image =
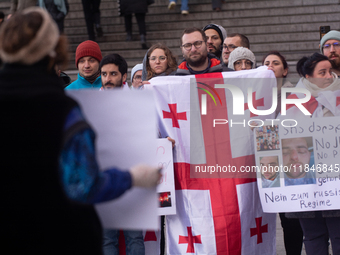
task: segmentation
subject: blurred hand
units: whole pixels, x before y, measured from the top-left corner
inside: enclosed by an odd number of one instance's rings
[[[175,140],[170,137],[167,137],[167,138],[172,144],[172,148],[174,148],[175,144]]]
[[[161,177],[162,176],[160,172],[161,168],[157,167],[153,167],[145,164],[138,164],[140,165],[133,166],[130,171],[130,173],[132,177],[132,185],[134,186],[147,188],[151,188],[157,186]]]

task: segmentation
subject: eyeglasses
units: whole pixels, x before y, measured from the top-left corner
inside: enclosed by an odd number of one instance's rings
[[[229,45],[229,46],[225,44],[224,43],[222,47],[221,45],[221,50],[224,49],[225,49],[231,52],[231,51],[235,50],[238,46],[236,46],[232,44]]]
[[[204,41],[196,41],[193,43],[187,43],[181,46],[183,48],[187,51],[190,51],[192,47],[193,44],[195,48],[198,49],[202,46],[203,42]]]
[[[334,50],[336,50],[340,49],[340,45],[339,42],[336,42],[332,44],[324,44],[323,49],[327,51],[330,50],[331,50],[331,46],[333,46]]]
[[[234,63],[234,67],[242,67],[243,63],[245,64],[246,68],[251,68],[253,64],[250,60],[239,60],[235,62]]]
[[[155,62],[156,60],[157,62],[157,58],[160,62],[164,62],[167,58],[166,56],[161,56],[157,57],[155,56],[151,56],[153,57],[149,57],[149,61]]]
[[[140,75],[135,75],[133,79],[137,81],[140,80],[142,80],[142,76]]]

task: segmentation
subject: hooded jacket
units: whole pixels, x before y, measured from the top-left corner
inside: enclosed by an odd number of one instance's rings
[[[190,70],[191,68],[187,66],[187,61],[184,60],[178,67],[177,71],[176,71],[175,75],[189,75],[201,73],[205,73],[222,72],[223,70],[222,64],[221,64],[220,60],[213,55],[208,53],[209,65],[209,67],[205,70],[201,72],[195,73],[194,73]]]

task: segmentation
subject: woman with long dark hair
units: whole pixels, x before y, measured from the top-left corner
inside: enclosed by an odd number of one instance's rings
[[[327,210],[323,211],[312,211],[304,212],[286,213],[287,218],[299,218],[300,223],[303,231],[305,248],[308,255],[324,255],[328,254],[329,244],[329,238],[331,241],[333,254],[340,254],[340,210]],[[318,53],[315,53],[308,57],[304,57],[297,62],[297,71],[301,78],[298,83],[297,87],[308,89],[311,93],[312,97],[316,98],[323,92],[340,90],[340,83],[336,74],[332,72],[332,67],[333,63],[325,56]],[[325,117],[334,116],[334,112],[323,105],[312,113],[312,118],[319,117]],[[287,117],[296,117],[296,114],[287,115]],[[319,101],[317,105],[321,104]]]

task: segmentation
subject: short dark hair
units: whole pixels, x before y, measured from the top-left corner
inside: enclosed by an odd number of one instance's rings
[[[201,33],[203,41],[206,42],[207,40],[207,38],[203,30],[199,28],[195,27],[190,28],[186,29],[185,29],[182,34],[181,39],[181,46],[183,42],[182,39],[185,33],[186,34],[190,34],[194,32],[197,32]]]
[[[330,62],[333,68],[333,61],[329,60],[328,57],[316,52],[314,54],[309,57],[306,57],[306,56],[300,59],[297,64],[296,69],[299,75],[305,77],[306,77],[306,75],[312,76],[315,68],[318,63],[326,60]]]
[[[246,48],[250,49],[250,45],[248,37],[242,34],[238,33],[230,33],[232,34],[228,34],[227,37],[228,38],[234,37],[238,36],[241,40],[241,46]]]
[[[271,51],[265,55],[262,60],[262,65],[264,65],[265,59],[270,55],[274,55],[279,57],[283,65],[284,69],[287,69],[288,71],[288,65],[286,60],[284,56],[282,55],[281,54],[279,51]],[[284,77],[286,77],[285,75]]]
[[[115,64],[117,67],[118,65],[119,72],[120,72],[122,76],[127,73],[128,67],[126,60],[123,57],[118,54],[110,54],[106,56],[100,61],[99,67],[100,71],[101,69],[104,65],[111,64]]]

